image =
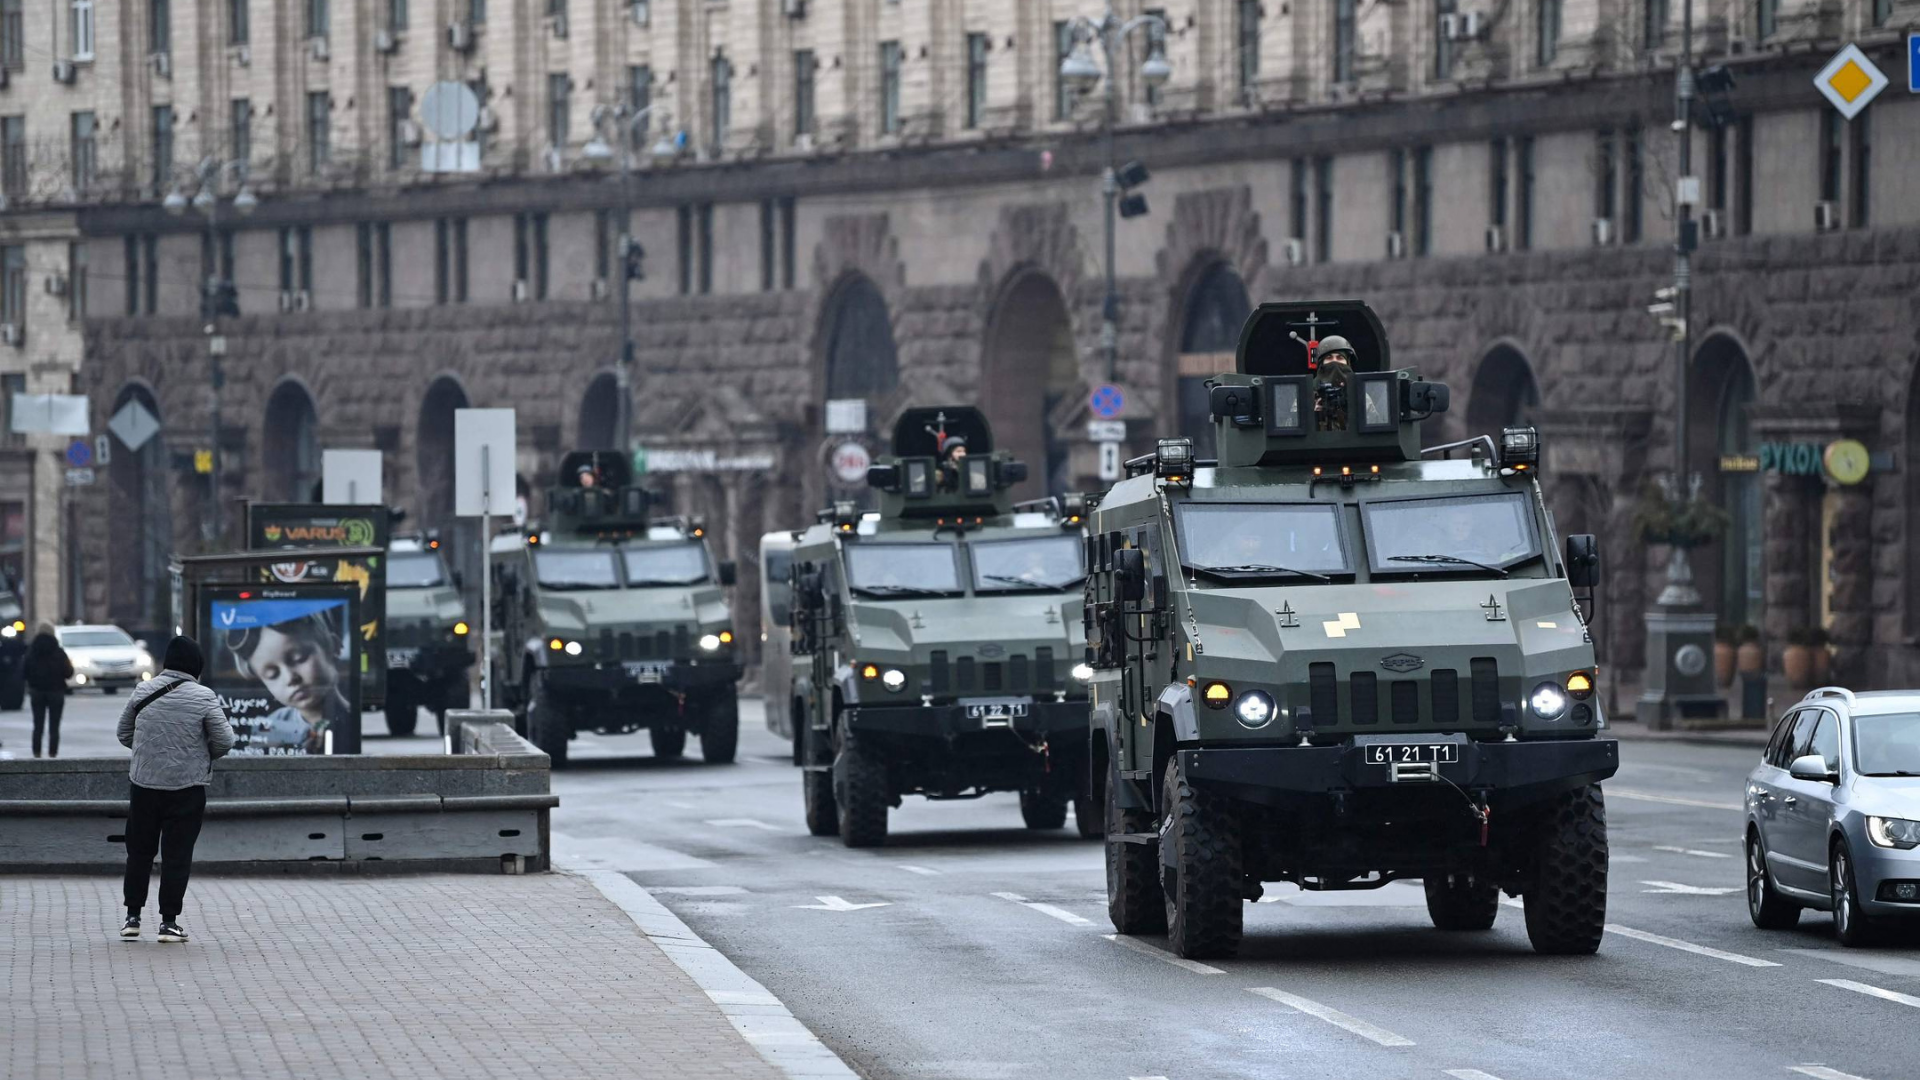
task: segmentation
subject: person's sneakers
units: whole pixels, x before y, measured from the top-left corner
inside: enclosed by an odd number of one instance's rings
[[[130,939],[139,937],[141,932],[141,921],[138,915],[127,918],[120,930],[120,937]]]
[[[175,921],[169,919],[162,922],[158,934],[158,941],[162,943],[185,943],[189,940],[187,932]]]

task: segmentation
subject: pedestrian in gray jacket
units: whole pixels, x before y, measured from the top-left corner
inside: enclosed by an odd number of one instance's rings
[[[120,931],[121,938],[137,938],[156,852],[162,860],[159,906],[161,918],[158,941],[184,943],[189,938],[178,922],[191,869],[193,849],[201,828],[213,761],[229,753],[235,742],[234,732],[216,693],[197,681],[204,668],[204,656],[194,639],[176,635],[166,649],[161,674],[135,688],[118,723],[118,741],[132,750],[128,820],[126,830],[127,866],[123,891],[129,916]]]

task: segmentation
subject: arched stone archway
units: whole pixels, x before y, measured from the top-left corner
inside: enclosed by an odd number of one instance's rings
[[[875,283],[863,273],[853,272],[842,277],[824,310],[822,332],[825,399],[864,398],[871,403],[891,392],[898,384],[898,355],[887,304]]]
[[[618,381],[614,373],[604,372],[592,378],[581,401],[575,447],[584,450],[608,450],[616,448],[619,413]]]
[[[1205,382],[1210,376],[1233,370],[1239,335],[1252,309],[1247,287],[1239,272],[1226,262],[1217,259],[1201,267],[1194,275],[1183,299],[1175,360],[1174,389],[1177,433],[1193,439],[1196,457],[1211,458],[1217,455]]]
[[[1709,336],[1696,352],[1689,375],[1688,397],[1689,431],[1688,444],[1689,470],[1702,480],[1702,497],[1721,507],[1729,516],[1729,526],[1713,550],[1703,551],[1694,561],[1697,585],[1707,606],[1725,623],[1760,625],[1765,602],[1764,573],[1763,489],[1757,473],[1722,472],[1718,466],[1723,457],[1750,455],[1756,448],[1749,413],[1757,395],[1754,372],[1744,347],[1731,335],[1717,334]]]
[[[117,437],[108,469],[115,527],[109,530],[109,564],[108,617],[115,623],[136,632],[168,628],[171,603],[168,564],[173,542],[166,438],[157,432],[137,450],[129,450]],[[130,402],[137,402],[165,426],[164,419],[154,394],[145,385],[133,384],[121,389],[110,415],[116,414]]]
[[[1080,384],[1079,366],[1065,298],[1058,284],[1045,272],[1031,269],[1020,271],[1002,288],[989,317],[980,381],[980,400],[991,424],[997,448],[1007,450],[1029,465],[1029,480],[1015,491],[1019,499],[1064,491],[1069,485],[1067,443],[1055,435],[1049,420],[1056,405]]]
[[[416,438],[418,511],[421,527],[444,527],[451,524],[454,494],[453,476],[454,418],[455,411],[469,406],[467,395],[458,381],[451,376],[442,375],[431,384],[422,400]]]
[[[314,403],[306,388],[297,381],[288,380],[281,383],[269,397],[264,418],[262,445],[266,498],[270,501],[299,502],[317,501],[315,490],[321,479],[321,456],[317,432],[318,422]]]
[[[1503,428],[1523,425],[1529,412],[1540,404],[1540,396],[1532,367],[1524,355],[1510,345],[1501,344],[1491,349],[1482,360],[1473,377],[1466,408],[1467,438],[1489,435],[1497,441]]]

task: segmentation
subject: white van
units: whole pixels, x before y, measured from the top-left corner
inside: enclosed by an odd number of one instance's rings
[[[791,702],[792,652],[789,622],[791,553],[794,545],[793,534],[784,530],[763,535],[759,545],[761,652],[761,681],[767,728],[776,735],[791,740],[795,735]]]

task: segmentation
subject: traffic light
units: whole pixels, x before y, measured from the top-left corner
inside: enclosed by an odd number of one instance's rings
[[[627,280],[636,282],[645,280],[644,262],[645,254],[644,248],[639,242],[628,236],[623,257]]]
[[[1144,195],[1134,190],[1147,182],[1151,175],[1140,161],[1132,161],[1116,170],[1113,179],[1119,193],[1118,210],[1120,217],[1127,219],[1146,215],[1149,211],[1148,203]]]
[[[241,314],[239,305],[237,288],[231,280],[209,278],[203,290],[201,309],[202,319],[209,319],[220,317],[236,317]]]

